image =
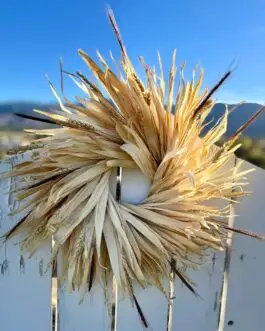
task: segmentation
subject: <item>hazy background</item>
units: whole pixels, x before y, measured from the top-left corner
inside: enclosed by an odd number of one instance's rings
[[[218,104],[214,111],[214,117],[218,119],[224,108],[221,103],[233,104],[243,100],[248,102],[231,115],[228,133],[232,132],[251,116],[265,100],[265,25],[264,20],[265,2],[261,0],[248,1],[230,0],[219,1],[201,0],[179,1],[173,0],[133,1],[111,0],[107,2],[99,0],[95,1],[87,0],[64,1],[0,0],[0,33],[1,37],[0,70],[0,149],[4,156],[4,151],[17,145],[27,143],[29,138],[21,133],[23,128],[37,125],[31,121],[24,121],[15,117],[14,112],[30,113],[33,108],[48,109],[55,102],[45,77],[47,73],[59,90],[59,57],[63,58],[65,69],[74,72],[79,69],[90,78],[90,74],[77,53],[78,48],[82,48],[93,57],[98,49],[107,60],[110,49],[115,58],[119,60],[119,50],[106,14],[107,4],[113,9],[130,57],[137,70],[143,75],[137,56],[142,55],[151,66],[157,66],[157,49],[161,51],[165,72],[170,68],[172,50],[177,47],[177,63],[186,62],[185,78],[190,79],[192,68],[199,63],[205,70],[205,85],[212,86],[231,65],[236,69],[233,75],[215,97]],[[245,133],[252,139],[244,138],[241,155],[258,165],[265,166],[264,146],[265,126],[265,115]],[[65,81],[65,94],[70,100],[80,93],[71,81]]]

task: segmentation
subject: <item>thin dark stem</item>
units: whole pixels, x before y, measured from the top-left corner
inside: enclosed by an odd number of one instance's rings
[[[148,328],[148,324],[143,312],[139,303],[134,294],[133,295],[133,299],[136,306],[136,308],[141,319],[141,321],[144,327],[147,328]]]
[[[209,92],[199,105],[194,111],[194,113],[193,117],[196,117],[201,111],[203,107],[206,103],[211,97],[221,86],[228,78],[232,73],[232,70],[230,70],[223,75],[223,76],[218,82]]]
[[[196,296],[200,297],[200,296],[192,286],[186,279],[178,269],[176,268],[175,263],[174,263],[170,261],[170,263],[171,267],[174,272],[180,279],[189,290]]]
[[[230,139],[233,139],[243,133],[246,129],[252,125],[257,118],[265,111],[265,106],[262,106],[254,115],[250,117],[248,121],[241,126],[232,136]]]
[[[63,61],[61,57],[60,59],[60,63],[59,61],[60,65],[60,81],[61,89],[61,93],[64,94],[64,86],[63,71]]]
[[[19,113],[15,113],[16,116],[23,118],[32,120],[46,123],[51,124],[57,125],[57,123],[51,120],[47,119],[40,118],[36,117],[23,114]]]

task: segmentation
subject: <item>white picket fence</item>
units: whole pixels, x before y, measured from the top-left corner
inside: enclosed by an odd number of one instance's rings
[[[264,308],[265,290],[265,243],[235,234],[229,243],[229,249],[224,253],[209,253],[208,262],[198,271],[192,271],[189,276],[198,284],[197,288],[201,298],[197,298],[189,292],[185,286],[177,279],[169,285],[165,283],[165,287],[174,292],[172,302],[168,303],[164,296],[157,290],[153,288],[144,291],[139,289],[136,293],[139,302],[149,323],[149,331],[230,331],[265,331],[265,312]],[[7,244],[0,246],[0,331],[52,331],[52,306],[51,301],[52,275],[51,271],[44,272],[51,253],[51,241],[49,241],[30,259],[22,255],[19,247],[14,244],[18,241],[17,237]],[[78,292],[68,293],[60,283],[58,287],[56,331],[105,331],[110,330],[110,320],[103,299],[102,290],[99,286],[92,289],[92,293],[86,296],[85,301],[79,306],[80,297]],[[265,205],[264,193],[265,171],[257,168],[255,172],[249,175],[250,184],[247,189],[253,192],[251,196],[243,199],[242,203],[234,206],[234,213],[241,216],[235,218],[235,226],[265,233],[265,223],[263,209]],[[117,313],[116,331],[139,331],[144,329],[136,309],[132,307],[130,301],[119,298],[116,303]],[[11,180],[0,181],[0,237],[18,221],[19,217],[8,217],[8,212],[14,208],[16,204],[13,194],[4,194],[11,185]],[[0,172],[11,168],[15,158],[10,158],[0,164]],[[58,274],[61,268],[61,260],[58,259]]]

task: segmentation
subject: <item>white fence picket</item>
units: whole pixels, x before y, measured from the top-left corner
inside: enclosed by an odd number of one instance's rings
[[[47,264],[50,256],[51,242],[47,242],[42,248],[38,250],[34,256],[30,259],[21,254],[19,246],[14,244],[18,242],[21,238],[16,237],[6,244],[0,246],[0,291],[1,295],[0,304],[0,330],[7,331],[16,331],[20,330],[35,331],[44,331],[51,330],[52,326],[51,309],[51,271],[45,272],[45,267]],[[0,236],[4,235],[9,229],[19,221],[21,215],[13,217],[7,215],[17,204],[12,194],[4,194],[10,190],[11,180],[0,180]],[[13,162],[17,162],[22,156],[16,158],[11,158],[0,163],[0,172],[11,169]]]
[[[76,290],[70,293],[64,284],[58,283],[58,301],[57,305],[58,309],[58,325],[57,327],[58,331],[105,331],[110,330],[110,320],[107,308],[104,301],[104,295],[103,290],[99,283],[95,283],[92,288],[90,293],[87,293],[82,303],[79,303],[83,292]],[[60,277],[62,268],[62,256],[59,256],[57,261],[58,273],[58,277]]]
[[[194,270],[190,270],[188,273],[190,278],[194,283],[199,296],[195,297],[193,293],[178,279],[176,279],[175,284],[174,296],[172,321],[174,330],[181,326],[187,331],[210,331],[217,330],[219,321],[220,305],[221,301],[225,253],[223,252],[215,252],[210,250],[205,253],[206,262],[203,263],[198,271]],[[215,201],[214,204],[219,206],[220,209],[230,204],[222,201]],[[233,155],[226,166],[227,167],[233,166],[236,161],[235,157]]]
[[[251,330],[260,331],[265,331],[264,297],[265,293],[265,243],[260,241],[236,234],[233,239],[231,263],[228,279],[228,292],[226,306],[225,331],[233,330],[234,331],[247,331]],[[242,199],[241,203],[236,206],[236,214],[239,215],[235,220],[235,226],[239,228],[245,228],[256,232],[265,233],[265,221],[264,214],[265,200],[264,196],[265,178],[265,171],[256,167],[256,171],[248,175],[249,183],[247,190],[251,191],[251,195]],[[246,168],[254,167],[246,162]]]
[[[168,302],[164,295],[157,289],[153,287],[150,287],[144,290],[139,287],[135,287],[135,295],[139,303],[143,313],[146,319],[148,324],[148,328],[147,330],[158,331],[166,330],[167,322],[167,308]],[[121,330],[132,331],[139,331],[146,330],[141,321],[141,319],[134,303],[133,307],[131,302],[128,298],[124,299],[119,298],[118,307],[117,331],[123,331]],[[164,287],[165,291],[168,291],[168,286],[167,282],[164,282]]]
[[[175,282],[175,291],[174,295],[175,297],[173,305],[173,315],[172,322],[173,326],[172,330],[178,330],[179,327],[186,331],[212,331],[217,330],[222,284],[223,271],[224,257],[224,253],[214,253],[210,252],[207,259],[207,263],[201,266],[200,270],[196,271],[190,271],[189,274],[190,279],[197,285],[196,288],[200,296],[195,297],[178,278]]]

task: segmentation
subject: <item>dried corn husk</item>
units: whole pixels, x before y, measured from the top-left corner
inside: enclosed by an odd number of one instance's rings
[[[48,238],[54,237],[53,260],[61,249],[65,256],[65,277],[73,288],[91,288],[95,273],[106,285],[110,276],[114,275],[119,289],[134,298],[133,287],[136,282],[144,287],[151,283],[162,290],[161,278],[168,277],[170,266],[174,265],[178,276],[187,282],[187,273],[176,270],[177,266],[183,269],[195,264],[194,257],[202,255],[204,250],[210,248],[222,250],[224,241],[230,229],[225,220],[229,213],[229,208],[220,209],[215,202],[221,200],[228,202],[244,194],[243,188],[247,172],[241,172],[238,164],[231,163],[235,150],[240,146],[234,143],[240,132],[219,149],[214,145],[227,132],[228,110],[217,125],[203,135],[205,121],[213,106],[211,95],[230,74],[225,75],[212,91],[202,90],[203,70],[199,72],[197,80],[193,77],[192,82],[184,82],[182,68],[180,74],[180,85],[174,98],[174,84],[176,73],[174,51],[167,92],[160,56],[159,60],[161,72],[159,76],[142,61],[146,74],[146,86],[138,77],[123,45],[112,14],[109,15],[121,48],[121,68],[125,77],[115,75],[98,52],[100,66],[81,49],[78,53],[88,66],[107,96],[98,87],[79,73],[74,79],[78,86],[87,94],[87,98],[78,98],[79,105],[67,101],[65,105],[53,86],[52,90],[60,106],[60,110],[53,112],[35,111],[48,118],[60,127],[48,130],[27,130],[42,137],[35,142],[34,159],[17,164],[11,172],[2,175],[2,177],[20,177],[25,183],[16,196],[21,200],[28,199],[24,208],[31,209],[24,219],[6,235],[7,239],[26,229],[29,236],[21,243],[23,249],[33,252]],[[109,189],[110,174],[115,167],[138,168],[153,184],[146,200],[138,206],[116,201]],[[176,107],[172,113],[172,104]]]

